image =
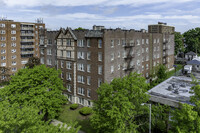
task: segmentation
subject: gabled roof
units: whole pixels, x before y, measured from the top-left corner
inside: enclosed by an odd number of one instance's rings
[[[197,54],[191,51],[185,54],[188,55],[195,55],[193,56],[197,55]]]
[[[58,33],[55,38],[59,38],[57,37],[61,34],[59,33],[64,33],[62,34],[66,35],[68,31],[69,31],[72,36],[76,41],[77,39],[77,38],[74,34],[71,28],[67,27],[66,30],[64,28],[60,28],[59,32]]]

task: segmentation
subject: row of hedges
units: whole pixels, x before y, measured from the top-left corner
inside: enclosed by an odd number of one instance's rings
[[[79,112],[80,114],[86,116],[91,114],[92,113],[92,109],[88,107],[84,107],[80,109]],[[80,106],[77,104],[71,104],[70,107],[70,109],[74,110],[78,108]]]

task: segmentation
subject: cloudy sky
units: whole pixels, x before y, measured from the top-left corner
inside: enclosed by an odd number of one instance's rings
[[[58,29],[61,27],[70,27],[74,28],[81,27],[91,29],[93,25],[103,25],[107,28],[117,28],[117,27],[129,29],[147,29],[148,24],[156,24],[158,21],[165,22],[169,25],[175,26],[176,30],[182,33],[192,28],[200,27],[200,0],[0,0],[0,15],[7,16],[7,19],[12,19],[16,21],[35,22],[35,18],[43,18],[47,28],[54,29]]]

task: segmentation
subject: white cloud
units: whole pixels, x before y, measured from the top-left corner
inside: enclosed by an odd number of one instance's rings
[[[26,7],[43,6],[49,5],[58,6],[82,6],[91,5],[108,6],[112,6],[125,5],[129,5],[136,6],[148,4],[165,3],[181,3],[194,1],[196,0],[178,0],[174,1],[170,0],[135,0],[58,0],[60,1],[56,0],[27,0],[1,0],[8,6],[22,6]]]

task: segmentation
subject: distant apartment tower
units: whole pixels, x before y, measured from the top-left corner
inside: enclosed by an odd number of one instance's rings
[[[51,31],[45,30],[45,34],[44,39],[45,40],[43,44],[40,44],[40,60],[41,64],[45,64],[48,67],[55,67],[56,69],[56,57],[57,59],[56,55],[57,49],[55,36],[56,37],[58,33],[58,31]]]
[[[104,82],[110,83],[114,78],[121,77],[128,75],[133,72],[141,73],[145,78],[149,79],[150,73],[157,64],[165,64],[169,70],[173,69],[174,57],[174,36],[171,32],[163,33],[152,33],[145,30],[138,31],[133,29],[129,30],[123,30],[119,28],[115,29],[98,29],[94,28],[93,30],[73,30],[69,28],[65,29],[61,28],[56,38],[57,46],[57,68],[62,70],[61,77],[65,86],[69,89],[64,92],[68,97],[70,101],[81,104],[85,106],[92,106],[92,100],[96,100],[98,96],[96,92],[97,88]]]
[[[40,57],[39,50],[39,29],[45,28],[45,24],[41,23],[41,21],[36,22],[38,23],[20,22],[16,22],[12,20],[2,19],[0,19],[0,51],[1,56],[0,60],[1,64],[0,63],[1,67],[5,67],[11,69],[10,74],[12,74],[16,72],[20,69],[24,67],[30,57]],[[3,76],[2,75],[1,80],[3,80],[7,77]]]

